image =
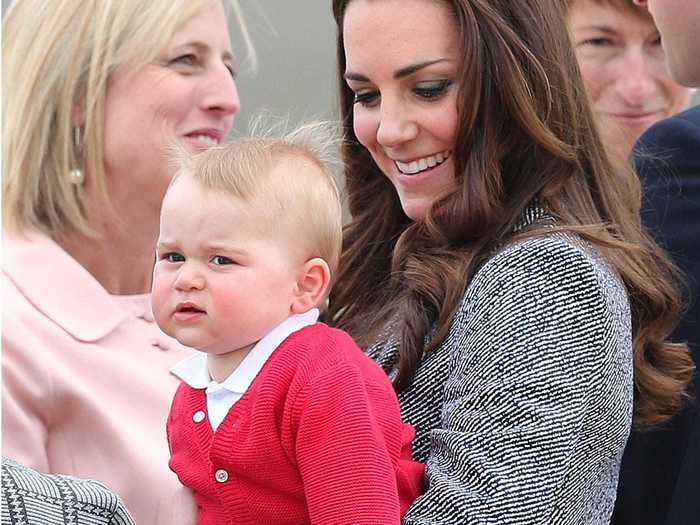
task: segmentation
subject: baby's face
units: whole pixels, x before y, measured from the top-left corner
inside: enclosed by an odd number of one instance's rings
[[[259,226],[266,218],[256,207],[226,193],[204,188],[189,175],[183,173],[168,191],[163,202],[152,293],[152,305],[155,318],[162,330],[185,345],[210,353],[222,354],[240,350],[246,352],[266,334],[290,315],[299,264],[295,264],[288,240]]]

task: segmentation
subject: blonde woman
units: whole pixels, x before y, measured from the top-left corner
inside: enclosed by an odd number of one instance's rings
[[[2,27],[3,92],[2,179],[3,233],[3,404],[2,454],[37,470],[103,481],[123,498],[138,524],[193,524],[195,503],[168,468],[165,421],[177,382],[168,369],[191,352],[157,330],[148,300],[160,203],[173,172],[166,159],[169,145],[179,140],[192,150],[202,150],[225,139],[239,106],[226,9],[238,15],[235,4],[212,0],[122,0],[113,3],[100,0],[16,0],[7,12]]]

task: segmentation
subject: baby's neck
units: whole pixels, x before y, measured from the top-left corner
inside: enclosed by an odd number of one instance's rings
[[[218,383],[224,382],[239,366],[252,349],[254,345],[222,354],[208,353],[207,360],[210,378]]]

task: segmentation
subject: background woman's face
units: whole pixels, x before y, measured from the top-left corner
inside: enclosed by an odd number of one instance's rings
[[[667,68],[659,34],[651,19],[630,10],[623,10],[604,2],[600,3],[590,0],[576,0],[570,8],[567,20],[588,96],[606,146],[615,162],[624,162],[628,158],[635,142],[644,131],[655,122],[683,110],[689,103],[690,91],[673,81]]]
[[[193,151],[202,150],[222,140],[231,129],[234,115],[240,107],[238,95],[232,74],[232,54],[226,20],[222,4],[219,0],[212,0],[209,5],[180,28],[152,63],[120,66],[110,77],[106,99],[104,144],[106,170],[111,193],[117,205],[130,194],[139,201],[146,199],[158,208],[173,173],[172,163],[168,159],[168,147],[177,140]]]
[[[451,157],[457,134],[457,77],[460,57],[458,37],[452,15],[446,4],[429,0],[353,0],[348,6],[343,23],[347,84],[355,94],[354,115],[354,130],[359,141],[371,154],[377,165],[394,186],[407,216],[415,220],[423,218],[434,201],[454,187],[454,165]]]

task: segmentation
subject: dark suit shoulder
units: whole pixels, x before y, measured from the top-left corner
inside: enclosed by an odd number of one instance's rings
[[[660,121],[649,128],[640,138],[634,148],[634,159],[636,167],[643,179],[649,170],[656,172],[670,170],[676,173],[700,173],[700,106],[696,106],[674,116]]]

